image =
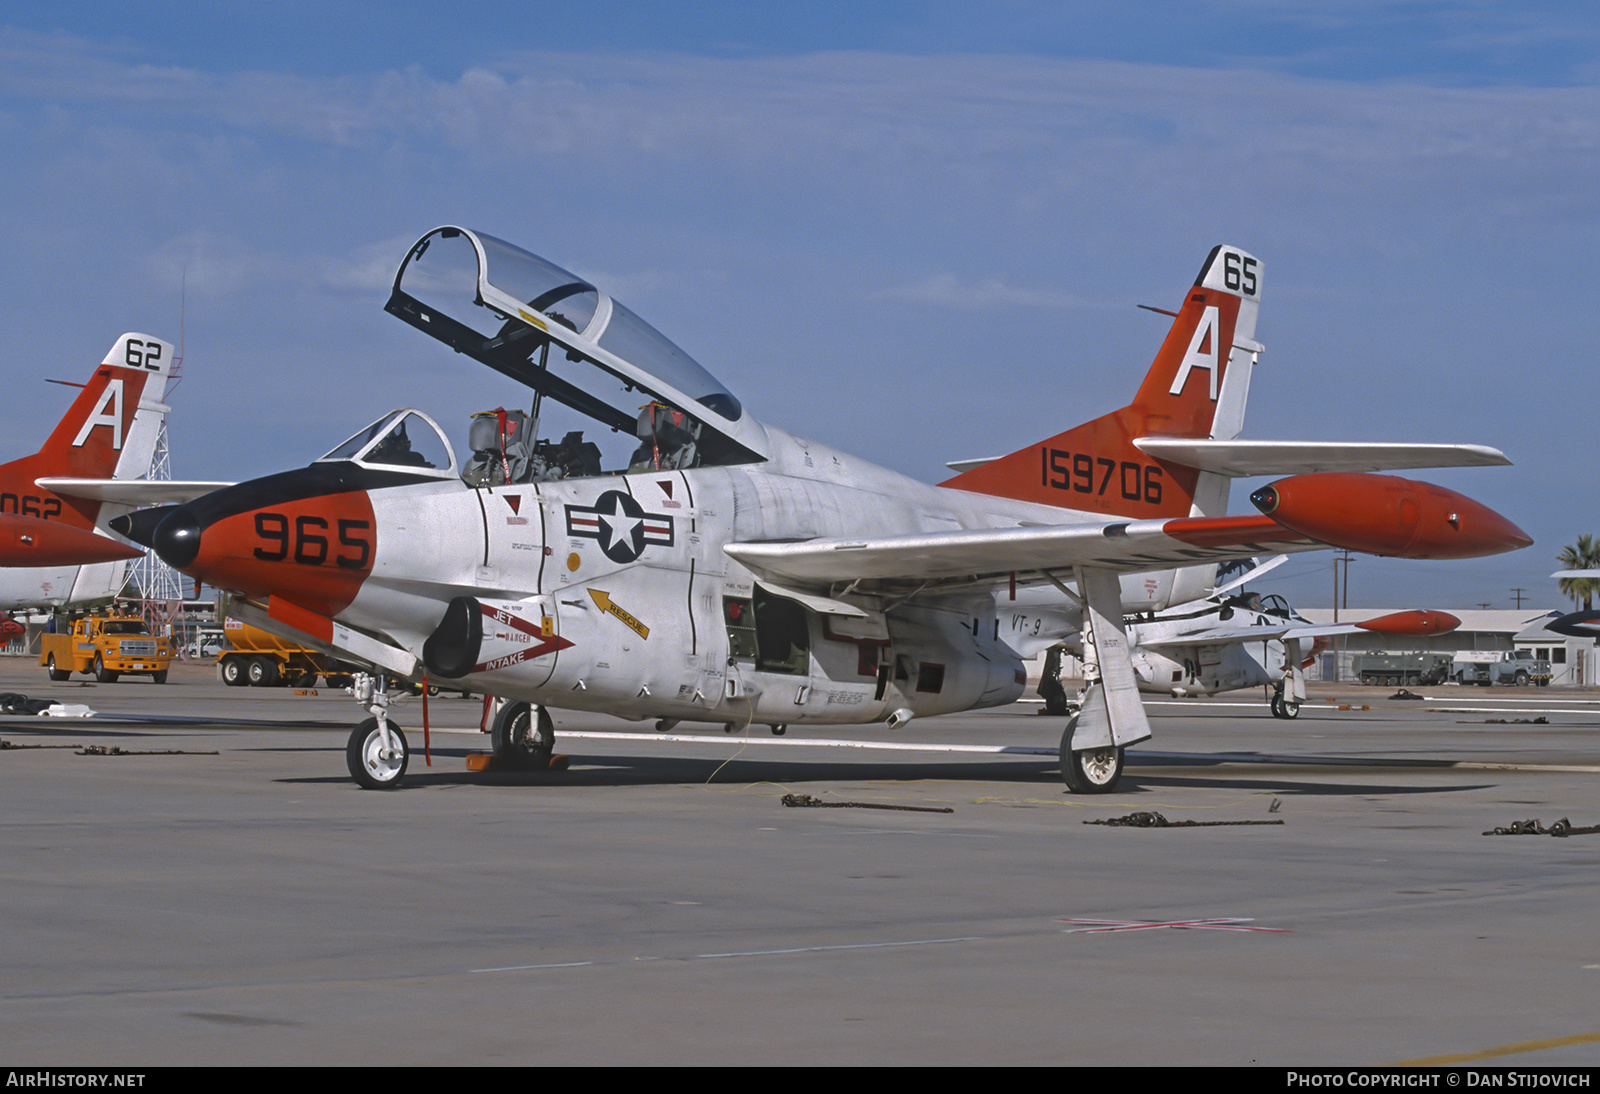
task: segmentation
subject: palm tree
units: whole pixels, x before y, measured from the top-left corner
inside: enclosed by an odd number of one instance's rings
[[[1576,545],[1564,547],[1556,558],[1563,569],[1600,569],[1600,544],[1593,535],[1584,534],[1578,536]],[[1572,597],[1576,608],[1580,599],[1582,610],[1591,610],[1594,595],[1600,592],[1600,578],[1560,578],[1557,586],[1563,595]]]

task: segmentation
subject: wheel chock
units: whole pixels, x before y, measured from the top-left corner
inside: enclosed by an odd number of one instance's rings
[[[492,753],[471,753],[466,758],[466,766],[468,771],[479,772],[498,770],[510,771],[515,770],[526,771],[528,768],[497,762],[497,757]],[[553,755],[548,764],[547,771],[564,771],[569,768],[570,758],[565,755]]]

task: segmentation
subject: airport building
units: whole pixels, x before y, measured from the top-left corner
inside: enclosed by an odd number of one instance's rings
[[[1352,665],[1359,654],[1376,652],[1527,651],[1536,658],[1550,661],[1553,686],[1592,686],[1600,683],[1600,650],[1593,639],[1562,636],[1546,630],[1544,624],[1567,613],[1563,610],[1542,610],[1528,608],[1517,610],[1450,610],[1462,623],[1456,631],[1426,637],[1402,638],[1372,632],[1336,637],[1307,672],[1308,680],[1352,682],[1357,678]],[[1315,624],[1362,622],[1387,614],[1396,609],[1332,609],[1298,608],[1300,616]]]

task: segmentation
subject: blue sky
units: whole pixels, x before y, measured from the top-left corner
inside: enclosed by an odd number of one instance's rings
[[[1060,3],[791,5],[777,11],[750,4],[474,4],[466,18],[424,5],[7,5],[0,17],[0,199],[12,222],[3,317],[14,384],[0,413],[8,456],[30,450],[66,401],[41,375],[77,379],[128,328],[177,339],[181,309],[187,366],[171,423],[178,476],[241,478],[305,463],[393,405],[422,405],[449,423],[523,395],[381,313],[389,281],[407,244],[441,222],[482,227],[595,279],[716,372],[758,417],[932,481],[945,460],[1007,452],[1127,401],[1165,329],[1139,302],[1174,308],[1213,243],[1241,245],[1265,262],[1258,369],[1245,434],[1257,437],[1478,442],[1504,448],[1515,468],[1419,474],[1482,499],[1521,523],[1539,542],[1521,554],[1451,565],[1364,559],[1353,566],[1352,605],[1510,605],[1514,586],[1553,606],[1553,554],[1580,533],[1600,531],[1592,447],[1600,316],[1600,16],[1587,4],[1212,1],[1124,6]],[[1313,605],[1332,589],[1328,560],[1313,555],[1282,567],[1273,588]]]

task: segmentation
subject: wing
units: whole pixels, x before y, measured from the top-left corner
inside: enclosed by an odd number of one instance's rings
[[[854,582],[876,586],[989,584],[1015,576],[1019,582],[1040,583],[1079,566],[1129,573],[1249,557],[1265,553],[1314,550],[1326,547],[1263,516],[1225,516],[943,532],[858,539],[822,538],[796,542],[747,542],[726,545],[725,552],[760,576],[781,582],[817,587]]]
[[[1430,610],[1412,610],[1393,613],[1357,623],[1316,625],[1296,620],[1286,620],[1269,624],[1245,624],[1215,627],[1205,631],[1152,640],[1141,639],[1140,645],[1152,648],[1225,644],[1273,640],[1304,640],[1367,632],[1411,636],[1422,636],[1447,633],[1459,627],[1461,622],[1458,617],[1446,612]]]
[[[168,480],[124,480],[56,477],[38,478],[36,485],[62,495],[135,506],[186,503],[212,492],[235,484],[228,482],[176,481]]]

